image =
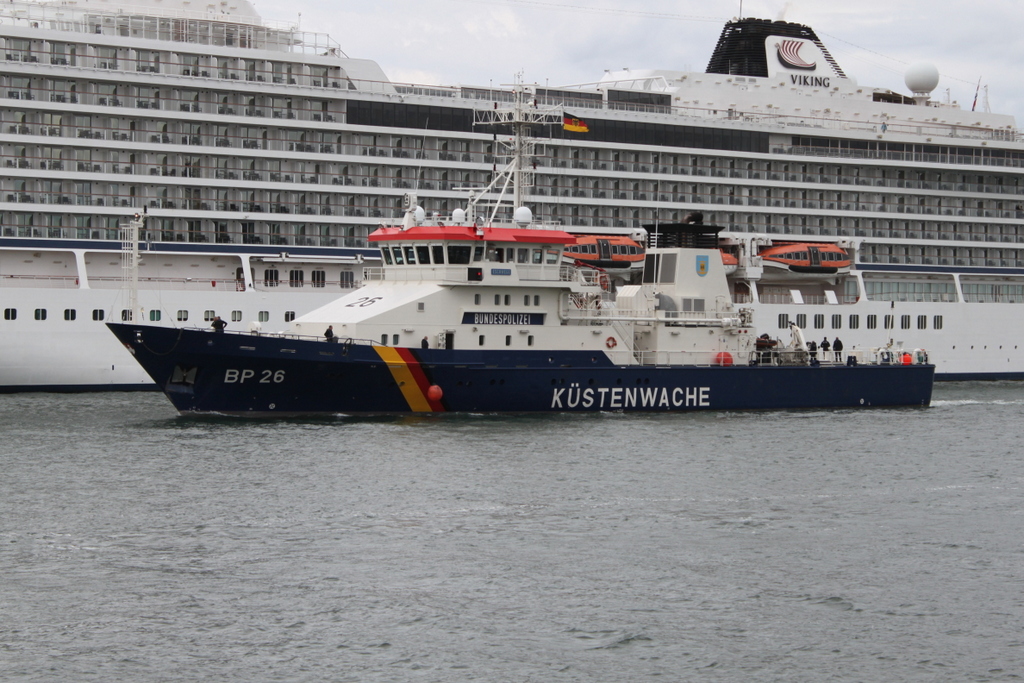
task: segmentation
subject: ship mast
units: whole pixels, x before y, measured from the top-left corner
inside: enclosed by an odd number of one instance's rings
[[[527,90],[521,79],[517,77],[510,106],[502,106],[496,101],[492,109],[476,109],[474,125],[511,128],[511,137],[495,135],[496,142],[502,145],[510,159],[507,164],[483,190],[473,195],[469,203],[469,218],[474,219],[476,206],[480,203],[483,195],[501,186],[500,194],[494,201],[494,207],[488,219],[489,224],[495,220],[503,198],[511,185],[514,210],[525,205],[527,188],[533,187],[534,175],[531,160],[536,150],[536,142],[532,135],[532,127],[561,123],[562,113],[558,107],[539,106],[535,95]]]

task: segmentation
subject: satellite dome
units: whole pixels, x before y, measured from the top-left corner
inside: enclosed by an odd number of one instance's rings
[[[915,94],[929,94],[937,87],[939,80],[939,73],[937,67],[931,63],[919,62],[910,66],[905,74],[905,82],[908,88]]]
[[[521,206],[516,209],[514,213],[514,222],[521,226],[525,226],[532,222],[533,218],[532,212],[529,207]]]
[[[458,225],[462,225],[466,220],[466,211],[460,208],[456,208],[452,213],[452,222]]]
[[[426,217],[426,213],[424,209],[417,205],[414,211],[414,219],[416,223],[421,224],[423,223]]]

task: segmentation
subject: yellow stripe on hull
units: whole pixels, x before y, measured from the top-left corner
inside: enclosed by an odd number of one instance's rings
[[[407,363],[400,355],[397,350],[391,347],[375,346],[374,348],[385,363],[399,387],[410,409],[414,412],[433,412],[427,398],[416,381]]]

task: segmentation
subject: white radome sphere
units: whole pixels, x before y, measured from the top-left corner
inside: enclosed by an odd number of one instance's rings
[[[452,213],[452,222],[458,225],[462,225],[466,220],[466,211],[460,208],[455,208]]]
[[[518,225],[523,226],[527,225],[532,222],[533,218],[532,212],[529,207],[521,206],[516,209],[514,213],[514,220]]]
[[[937,87],[939,80],[939,72],[937,68],[934,64],[923,62],[919,62],[910,66],[905,74],[905,82],[908,88],[914,93],[930,93]]]

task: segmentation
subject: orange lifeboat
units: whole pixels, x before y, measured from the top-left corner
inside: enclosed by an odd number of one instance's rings
[[[811,279],[831,277],[848,273],[851,266],[851,260],[848,253],[837,245],[829,243],[784,243],[773,245],[761,251],[759,255],[762,260],[765,278],[776,277],[783,279]]]
[[[721,256],[725,274],[730,275],[736,271],[738,267],[738,258],[734,255],[728,252],[722,251]]]
[[[584,264],[612,272],[618,272],[643,269],[645,257],[645,249],[642,244],[626,236],[602,235],[577,235],[576,244],[566,246],[564,256]]]

